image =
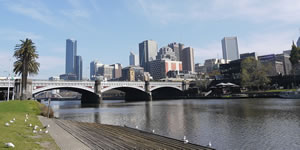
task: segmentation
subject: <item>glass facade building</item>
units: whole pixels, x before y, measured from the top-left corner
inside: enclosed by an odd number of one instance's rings
[[[222,40],[222,45],[223,59],[228,60],[235,60],[239,59],[240,56],[239,55],[238,44],[237,37],[224,37]]]
[[[77,42],[76,40],[68,39],[66,41],[66,65],[65,72],[66,74],[71,73],[75,73],[75,61],[77,53]]]

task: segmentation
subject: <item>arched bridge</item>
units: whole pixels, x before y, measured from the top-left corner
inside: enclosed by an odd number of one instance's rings
[[[177,98],[181,96],[183,91],[186,90],[186,86],[185,82],[133,82],[111,81],[106,82],[94,81],[50,81],[46,80],[44,81],[38,80],[34,80],[28,83],[26,94],[29,95],[34,96],[42,92],[54,89],[63,89],[70,90],[78,92],[82,94],[82,103],[102,103],[102,93],[114,89],[119,90],[125,92],[125,101],[146,101],[154,99]],[[20,81],[16,81],[15,86],[16,96],[21,95],[20,88]]]

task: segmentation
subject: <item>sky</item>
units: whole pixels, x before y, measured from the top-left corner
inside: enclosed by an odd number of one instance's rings
[[[39,55],[40,69],[39,74],[31,78],[46,79],[52,76],[58,76],[65,72],[65,55],[66,39],[71,38],[77,40],[77,54],[83,57],[83,77],[89,77],[89,62],[97,60],[104,64],[121,63],[123,67],[128,66],[130,50],[138,55],[138,44],[145,40],[155,40],[160,48],[172,42],[179,42],[194,48],[195,58],[195,63],[204,63],[204,59],[217,58],[222,58],[221,38],[225,37],[238,36],[239,53],[256,52],[260,55],[282,53],[282,51],[290,49],[293,40],[297,41],[300,34],[300,0],[294,0],[183,0],[61,0],[0,0],[0,76],[6,76],[12,69],[12,65],[15,60],[13,56],[15,45],[26,38],[33,39]]]

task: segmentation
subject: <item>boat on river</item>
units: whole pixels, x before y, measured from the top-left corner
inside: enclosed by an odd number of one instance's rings
[[[297,91],[288,91],[282,92],[278,95],[282,98],[293,99],[300,99],[300,89],[295,90]]]

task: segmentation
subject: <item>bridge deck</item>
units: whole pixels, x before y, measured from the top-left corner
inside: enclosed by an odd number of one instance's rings
[[[84,143],[92,149],[199,149],[208,150],[211,148],[204,147],[199,145],[191,144],[184,144],[183,141],[178,140],[165,137],[146,132],[130,128],[123,127],[117,126],[107,125],[92,123],[87,123],[70,121],[62,120],[55,120],[57,124],[67,131],[75,137]]]

